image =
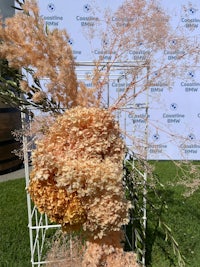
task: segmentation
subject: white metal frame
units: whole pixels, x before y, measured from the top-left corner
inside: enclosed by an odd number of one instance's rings
[[[49,229],[59,229],[61,225],[57,224],[51,224],[45,214],[40,214],[37,209],[33,204],[31,200],[30,196],[27,191],[27,198],[28,220],[28,225],[30,240],[31,261],[32,267],[37,266],[43,266],[48,262],[43,259],[43,250],[45,242],[46,234]],[[23,144],[24,160],[25,172],[26,188],[28,188],[29,182],[30,176],[29,178],[31,168],[29,164],[29,155],[32,149],[28,145],[28,137],[24,135],[23,138]],[[147,215],[146,212],[146,190],[147,172],[141,173],[135,166],[133,161],[133,169],[142,177],[144,182],[143,215],[143,219],[144,233],[146,230]],[[92,71],[95,63],[89,62],[81,62],[76,64],[77,68],[77,74],[78,80],[85,80],[83,73],[87,71]],[[121,69],[122,71],[128,68],[137,68],[136,62],[126,62],[124,63],[117,63],[112,66],[112,68]],[[147,96],[146,102],[143,107],[145,110],[148,119],[148,91]],[[24,128],[27,120],[26,114],[22,113],[22,122]],[[143,253],[142,264],[143,267],[145,266],[145,244]],[[146,118],[146,148],[147,146],[148,123]],[[109,80],[116,80],[120,77],[112,76],[108,76]],[[108,85],[108,104],[109,107],[109,82]],[[103,69],[107,63],[103,63],[101,65]],[[143,63],[142,62],[143,66],[148,69],[148,66]],[[123,76],[126,78],[126,75]],[[134,106],[131,108],[135,108]]]
[[[50,224],[50,223],[46,215],[47,214],[40,214],[36,207],[37,206],[34,206],[31,200],[29,193],[27,191],[27,198],[28,220],[28,224],[30,243],[31,261],[32,267],[34,266],[38,266],[39,267],[47,263],[47,262],[42,259],[43,253],[43,249],[45,241],[46,233],[49,229],[56,228],[60,228],[60,225]],[[30,173],[31,167],[29,164],[29,153],[31,153],[31,148],[29,148],[28,141],[28,137],[24,135],[23,138],[23,144],[24,160],[25,174],[26,188],[28,188],[30,177]],[[26,123],[27,119],[26,115],[22,112],[22,123],[23,127],[26,127]]]

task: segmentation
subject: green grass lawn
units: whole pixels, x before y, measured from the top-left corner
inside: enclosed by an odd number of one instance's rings
[[[0,183],[0,247],[0,267],[26,267],[31,266],[30,261],[29,235],[28,228],[28,219],[26,201],[25,183],[25,179],[16,179],[18,180],[9,181]]]
[[[178,181],[177,170],[172,162],[164,161],[162,162],[157,162],[155,171],[158,175],[161,182],[165,185],[164,189],[159,190],[159,193],[166,202],[168,208],[163,212],[162,217],[171,229],[172,233],[179,245],[181,253],[185,256],[186,266],[196,267],[200,267],[200,238],[199,240],[200,232],[200,213],[199,209],[200,201],[200,188],[188,197],[183,196],[188,190],[185,186],[176,184]],[[149,238],[148,245],[149,252],[148,266],[157,267],[164,267],[177,266],[177,261],[174,259],[172,250],[170,244],[164,241],[165,237],[160,231],[155,229],[155,224],[151,223],[148,227],[147,238]],[[152,216],[154,215],[149,211],[148,217]],[[151,217],[151,222],[154,219]]]
[[[200,201],[200,191],[199,189],[188,197],[182,196],[186,189],[183,185],[175,185],[178,180],[176,174],[176,170],[172,162],[165,161],[161,162],[157,162],[155,171],[166,188],[159,188],[159,194],[166,202],[168,209],[162,212],[162,217],[172,230],[172,234],[180,245],[180,251],[186,256],[186,266],[191,267],[199,267],[200,265],[200,215],[199,207]],[[27,213],[26,202],[25,183],[24,178],[12,181],[4,182],[0,183],[0,267],[30,267],[30,255]],[[147,230],[147,267],[167,267],[178,266],[176,259],[173,255],[170,243],[164,241],[165,237],[164,233],[160,229],[156,227],[157,222],[152,211],[148,209],[147,213],[149,220]]]
[[[172,188],[168,188],[168,195],[166,196],[168,205],[168,210],[164,217],[168,225],[171,227],[173,235],[179,244],[181,252],[185,256],[186,260],[186,266],[196,267],[200,267],[200,242],[199,238],[200,234],[200,213],[198,208],[200,197],[200,190],[190,197],[186,199],[180,196],[180,194]],[[152,263],[148,266],[159,267],[165,267],[176,266],[173,261],[174,259],[172,251],[170,247],[164,240],[164,235],[157,232],[154,237],[151,232],[151,237],[153,241],[151,255],[151,259]]]

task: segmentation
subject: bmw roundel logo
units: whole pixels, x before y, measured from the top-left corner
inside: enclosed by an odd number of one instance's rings
[[[191,7],[190,9],[189,7],[189,12],[190,14],[194,14],[196,11],[196,9],[195,9]]]
[[[170,106],[170,109],[173,110],[177,110],[178,106],[176,103],[172,103]]]
[[[55,10],[55,5],[53,3],[49,3],[47,7],[48,11],[50,12],[54,12]]]
[[[154,78],[155,77],[158,76],[158,72],[156,71],[154,72],[153,73]]]
[[[90,12],[91,10],[91,6],[89,4],[85,4],[83,7],[84,12]]]
[[[188,135],[188,139],[191,141],[196,139],[196,138],[194,134],[191,133]]]
[[[109,43],[107,39],[103,39],[102,41],[102,45],[105,46],[107,46]]]
[[[69,40],[68,38],[68,43],[69,45],[73,45],[74,43],[74,41],[71,37]]]
[[[170,44],[173,46],[177,44],[177,41],[173,39],[173,40],[170,41]]]
[[[194,71],[189,71],[188,74],[189,78],[194,78],[195,76],[195,75]]]
[[[158,141],[160,138],[159,134],[157,133],[155,133],[155,135],[154,133],[152,137],[154,141]]]

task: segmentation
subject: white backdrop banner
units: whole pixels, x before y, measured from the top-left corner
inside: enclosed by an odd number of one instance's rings
[[[182,75],[174,78],[173,84],[169,84],[165,81],[157,79],[155,83],[151,83],[147,91],[138,95],[136,99],[132,102],[128,102],[126,107],[117,111],[117,115],[123,130],[126,134],[125,138],[128,145],[137,153],[143,153],[140,149],[146,149],[148,159],[199,160],[200,158],[200,93],[200,67],[188,62],[188,66],[184,68]],[[114,12],[122,4],[123,0],[96,0],[98,1],[82,0],[68,1],[62,0],[39,0],[41,15],[50,29],[57,28],[66,29],[70,37],[68,41],[72,48],[75,59],[78,62],[92,61],[102,55],[103,61],[107,61],[111,60],[112,55],[102,51],[102,41],[104,46],[110,40],[98,35],[98,28],[100,23],[103,27],[104,18],[101,11],[108,8]],[[179,25],[183,28],[185,33],[192,38],[199,38],[200,34],[200,4],[199,0],[187,1],[183,0],[169,1],[161,0],[160,4],[172,18],[170,22],[174,31]],[[105,93],[105,102],[113,103],[124,90],[129,81],[127,77],[119,80],[119,76],[123,74],[123,66],[120,71],[119,68],[110,78],[108,89]],[[176,60],[185,51],[175,49],[176,44],[176,40],[171,40],[172,48],[163,51],[164,61],[170,63]],[[131,50],[127,51],[130,61],[144,60],[149,51],[140,49],[136,50]],[[117,17],[112,15],[111,20],[117,22],[120,26],[121,20],[117,21]],[[85,81],[89,88],[91,86],[90,81]],[[147,141],[147,147],[141,145]],[[91,70],[88,68],[85,72],[89,73]],[[94,37],[90,38],[93,31]],[[81,73],[77,71],[77,76]]]

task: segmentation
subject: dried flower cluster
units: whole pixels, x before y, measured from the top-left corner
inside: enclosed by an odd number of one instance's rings
[[[131,252],[124,252],[123,249],[121,242],[122,238],[122,233],[120,232],[113,232],[115,233],[110,233],[110,235],[106,237],[103,238],[103,240],[99,240],[92,242],[87,242],[87,246],[83,259],[82,263],[82,267],[89,267],[87,266],[94,267],[109,266],[109,267],[113,266],[118,267],[139,267],[139,266],[136,262],[136,255]]]
[[[32,199],[41,213],[46,213],[52,222],[53,221],[62,224],[63,228],[68,225],[69,230],[75,230],[79,229],[86,219],[86,213],[83,207],[79,198],[74,194],[68,195],[65,188],[60,188],[56,186],[56,182],[52,179],[48,178],[50,179],[45,180],[41,180],[31,181],[29,187],[29,192],[31,195]]]
[[[46,212],[52,220],[61,223],[65,230],[80,226],[94,238],[100,238],[112,231],[118,231],[122,225],[128,222],[128,210],[131,204],[125,200],[122,184],[122,163],[124,155],[124,144],[121,138],[118,125],[109,111],[98,108],[91,108],[77,107],[66,111],[63,115],[58,117],[55,123],[50,127],[48,132],[43,139],[37,142],[37,147],[32,156],[33,162],[33,167],[29,189],[31,196],[41,212]]]

